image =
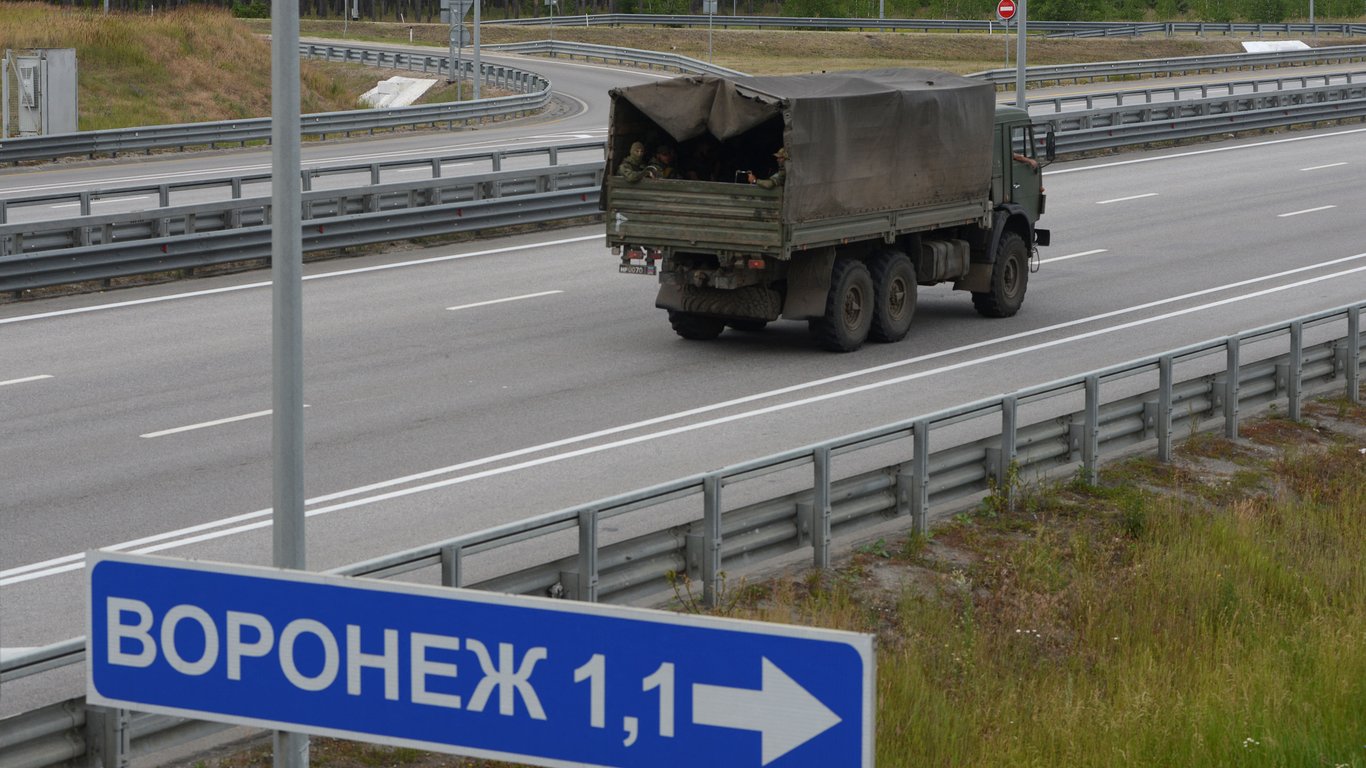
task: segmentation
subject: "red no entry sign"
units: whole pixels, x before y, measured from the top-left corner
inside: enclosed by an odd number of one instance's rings
[[[1003,20],[1008,20],[1012,19],[1016,12],[1016,6],[1014,0],[999,0],[996,9],[998,17]]]

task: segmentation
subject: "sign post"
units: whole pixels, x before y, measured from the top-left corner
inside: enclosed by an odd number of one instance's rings
[[[548,766],[588,765],[627,768],[764,768],[873,766],[874,660],[871,636],[855,633],[283,570],[93,551],[88,557],[87,701],[93,704]]]
[[[1014,17],[1016,10],[1015,0],[998,0],[996,11],[997,18],[1002,21],[1008,32],[1010,25],[1010,21]],[[1009,68],[1009,41],[1007,37],[1004,60],[1004,66]]]
[[[1016,77],[1016,106],[1022,109],[1027,109],[1026,91],[1027,87],[1026,79],[1027,55],[1026,45],[1027,39],[1027,0],[1017,0],[1017,7],[1015,15],[1017,15]]]

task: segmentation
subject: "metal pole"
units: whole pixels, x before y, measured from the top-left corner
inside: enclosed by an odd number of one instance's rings
[[[1017,24],[1016,77],[1016,107],[1027,108],[1025,71],[1026,67],[1026,37],[1027,15],[1027,0],[1018,0],[1016,13],[1018,20]]]
[[[447,80],[448,84],[457,81],[459,77],[457,69],[457,53],[459,40],[457,26],[461,21],[457,16],[458,7],[453,3],[448,9],[448,17],[450,24],[448,35],[448,54],[449,76]]]
[[[480,100],[480,88],[482,76],[482,68],[480,50],[481,5],[483,0],[475,0],[473,6],[474,19],[473,24],[473,65],[471,78],[472,82],[472,100]]]
[[[9,87],[8,62],[10,54],[10,50],[6,48],[4,57],[0,59],[0,139],[8,138],[9,116]]]
[[[279,568],[306,569],[303,469],[302,377],[302,319],[301,156],[300,72],[298,3],[290,0],[272,0],[272,245],[273,319],[272,338],[273,356],[273,564]],[[308,768],[309,742],[305,734],[277,731],[274,736],[274,768]]]
[[[708,32],[708,61],[713,63],[713,49],[712,38],[715,3],[713,0],[707,5],[710,10],[708,17],[709,21]]]

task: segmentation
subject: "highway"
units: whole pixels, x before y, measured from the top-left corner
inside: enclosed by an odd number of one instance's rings
[[[760,333],[729,332],[711,344],[681,341],[653,305],[653,280],[617,274],[596,226],[309,264],[305,267],[305,398],[309,568],[328,568],[1274,321],[1359,300],[1366,294],[1366,249],[1359,234],[1366,128],[1347,127],[1050,165],[1045,175],[1052,241],[1019,316],[1001,321],[979,318],[966,294],[924,287],[909,339],[840,356],[818,350],[800,323],[779,322]],[[270,288],[264,272],[0,306],[5,355],[0,365],[0,466],[5,467],[6,491],[0,498],[0,645],[11,648],[45,645],[83,633],[81,556],[100,547],[247,563],[270,562]],[[79,668],[61,671],[58,685],[26,680],[6,686],[0,717],[82,692]],[[510,127],[499,141],[579,131],[579,127],[547,123]],[[199,164],[216,174],[251,152],[154,161]],[[64,168],[76,184],[83,174],[142,173],[144,163]],[[355,153],[367,143],[310,147],[309,163]],[[487,140],[488,130],[445,137],[454,141]]]

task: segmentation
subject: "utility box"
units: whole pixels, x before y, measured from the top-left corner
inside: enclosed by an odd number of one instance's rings
[[[76,132],[78,128],[77,66],[75,49],[39,49],[17,54],[6,51],[6,62],[12,65],[15,85],[17,91],[15,100],[19,136],[49,135]],[[4,122],[8,126],[8,114]]]

